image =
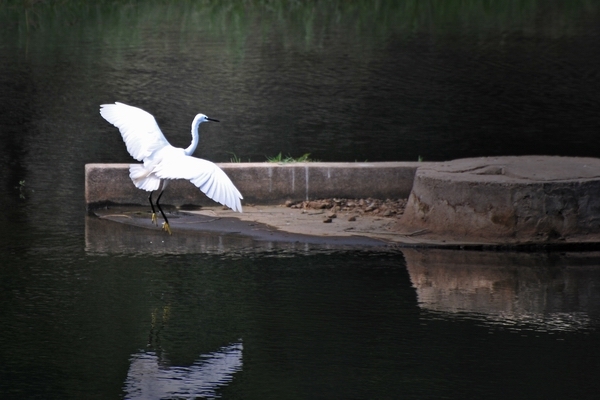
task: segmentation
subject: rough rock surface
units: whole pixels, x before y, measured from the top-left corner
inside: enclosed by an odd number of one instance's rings
[[[524,157],[497,157],[462,159],[419,168],[416,174],[414,184],[404,213],[400,221],[399,230],[408,232],[423,229],[431,233],[462,239],[506,239],[542,241],[547,240],[561,240],[571,235],[600,234],[600,159],[544,156],[528,156]]]

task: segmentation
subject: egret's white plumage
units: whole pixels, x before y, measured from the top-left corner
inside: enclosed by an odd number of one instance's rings
[[[242,212],[241,200],[243,197],[225,173],[216,165],[209,161],[197,158],[191,156],[198,144],[199,140],[198,128],[201,123],[209,121],[219,121],[209,118],[203,114],[197,114],[192,123],[192,142],[189,147],[185,149],[173,147],[165,138],[152,115],[141,109],[117,102],[113,104],[107,104],[101,105],[100,112],[101,116],[119,129],[128,151],[132,157],[144,164],[130,164],[130,177],[137,188],[152,192],[159,189],[162,181],[162,191],[166,186],[167,180],[174,179],[188,179],[210,198],[236,211]]]

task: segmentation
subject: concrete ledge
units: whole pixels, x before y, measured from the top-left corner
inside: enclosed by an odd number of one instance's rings
[[[466,248],[564,249],[600,249],[600,159],[539,156],[518,157],[498,157],[456,160],[442,163],[394,162],[374,163],[297,163],[293,164],[243,163],[220,164],[244,196],[245,213],[241,214],[213,206],[216,220],[232,217],[243,221],[263,223],[285,232],[323,236],[355,235],[383,240],[400,246]],[[86,169],[86,200],[89,210],[106,204],[139,205],[148,206],[147,192],[135,188],[128,176],[129,164],[87,164]],[[314,213],[297,209],[272,207],[288,200],[297,201],[331,197],[352,198],[409,199],[404,213],[400,218],[385,218],[360,213],[359,218],[341,214],[324,225],[323,215],[312,215],[316,220],[304,221]],[[164,204],[179,206],[189,205],[216,206],[189,181],[177,180],[172,182],[164,198]],[[177,227],[183,231],[207,229],[189,225],[181,213],[175,211],[172,215],[181,215],[182,223]],[[132,222],[135,218],[129,217],[118,220]],[[149,216],[143,215],[145,225],[149,224]]]
[[[310,163],[276,164],[272,163],[228,163],[218,164],[226,173],[244,196],[243,204],[281,204],[287,200],[298,201],[332,197],[345,198],[373,198],[388,199],[408,198],[417,168],[431,163],[413,162],[330,163]],[[85,169],[85,197],[88,208],[109,203],[147,205],[148,193],[134,187],[129,177],[129,164],[86,164]],[[216,205],[187,180],[176,180],[171,182],[163,198],[163,203],[177,206],[188,205]]]

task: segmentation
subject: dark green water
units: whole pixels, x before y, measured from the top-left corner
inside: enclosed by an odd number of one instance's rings
[[[600,256],[590,254],[567,261],[557,257],[476,253],[487,256],[488,264],[457,265],[453,252],[441,256],[449,261],[416,260],[412,250],[408,266],[402,254],[353,252],[304,254],[278,251],[251,253],[145,255],[85,252],[79,240],[59,245],[41,241],[12,251],[1,271],[0,352],[0,391],[5,398],[192,398],[198,396],[248,399],[258,398],[591,398],[598,388],[600,303]]]
[[[590,1],[430,1],[386,2],[107,2],[0,2],[0,399],[208,398],[273,399],[303,398],[405,398],[592,399],[599,392],[600,356],[600,254],[536,254],[346,250],[295,244],[260,243],[227,236],[203,236],[190,245],[190,238],[107,225],[85,216],[83,170],[86,163],[131,161],[119,134],[98,115],[98,104],[123,100],[153,113],[173,145],[188,146],[190,120],[199,111],[223,121],[202,131],[197,155],[215,161],[229,161],[232,152],[243,160],[262,161],[281,152],[297,157],[305,153],[323,161],[441,160],[472,156],[525,154],[600,155],[599,6]]]

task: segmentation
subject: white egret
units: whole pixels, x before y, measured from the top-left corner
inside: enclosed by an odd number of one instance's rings
[[[149,199],[152,210],[152,222],[157,224],[156,214],[152,200],[152,193],[160,188],[160,192],[156,204],[164,220],[163,229],[171,235],[169,223],[160,205],[160,200],[169,180],[174,179],[188,179],[210,198],[215,201],[227,206],[235,211],[242,212],[241,200],[243,197],[222,169],[213,163],[207,160],[191,157],[199,142],[199,136],[198,129],[200,124],[207,121],[220,122],[203,114],[197,114],[193,120],[191,127],[192,141],[189,147],[185,149],[173,147],[166,139],[151,114],[139,108],[117,102],[113,104],[105,104],[100,106],[100,113],[103,118],[119,129],[128,151],[132,157],[144,164],[130,164],[130,177],[136,187],[150,192]]]

